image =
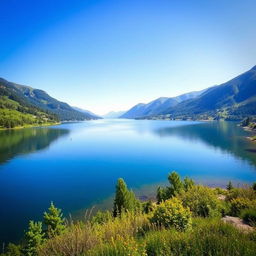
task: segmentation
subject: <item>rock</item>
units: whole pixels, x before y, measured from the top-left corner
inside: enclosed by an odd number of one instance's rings
[[[237,228],[242,231],[246,232],[250,232],[254,231],[254,228],[247,224],[241,219],[238,217],[226,216],[221,219],[221,220],[226,223],[229,223]]]

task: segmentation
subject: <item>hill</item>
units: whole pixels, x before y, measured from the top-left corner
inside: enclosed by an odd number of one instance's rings
[[[60,101],[50,96],[42,90],[32,88],[32,87],[21,85],[15,83],[9,82],[7,80],[0,78],[0,83],[4,90],[7,90],[16,95],[16,97],[21,98],[29,104],[42,110],[46,111],[55,115],[62,121],[79,120],[87,120],[94,119],[94,117],[87,113],[82,113],[74,109],[66,103]]]
[[[28,101],[26,97],[17,92],[10,87],[6,81],[0,78],[0,128],[10,128],[26,126],[34,126],[46,124],[51,124],[55,123],[59,121],[58,117],[52,113],[39,108],[33,105]]]
[[[180,96],[170,98],[166,97],[161,97],[146,104],[142,103],[137,104],[121,116],[121,118],[141,118],[151,116],[155,116],[161,113],[165,110],[169,108],[173,107],[177,105],[182,101],[198,97],[200,94],[204,92],[205,91],[198,91],[196,92],[192,92],[180,95]]]

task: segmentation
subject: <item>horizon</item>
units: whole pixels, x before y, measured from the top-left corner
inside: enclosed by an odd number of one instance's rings
[[[198,91],[212,86],[221,84],[245,72],[255,66],[256,52],[255,48],[256,36],[254,25],[256,21],[254,11],[256,4],[253,0],[240,1],[235,3],[231,0],[208,3],[201,1],[194,3],[187,1],[181,3],[177,1],[92,1],[37,1],[27,0],[22,2],[14,1],[9,1],[2,4],[0,30],[5,36],[1,39],[0,66],[1,72],[0,76],[9,81],[44,90],[51,96],[70,105],[89,110],[98,115],[103,115],[112,111],[118,111],[127,110],[139,103],[147,103],[160,97],[173,97],[193,91]]]

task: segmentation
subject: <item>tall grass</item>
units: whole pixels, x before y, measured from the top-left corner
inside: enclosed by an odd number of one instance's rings
[[[225,224],[221,220],[214,218],[194,218],[192,229],[185,232],[181,232],[171,229],[160,228],[150,224],[147,215],[142,215],[136,216],[129,213],[120,218],[116,218],[105,223],[93,225],[89,222],[85,223],[79,223],[72,225],[68,231],[64,234],[48,241],[44,245],[39,252],[39,256],[130,256],[190,256],[235,256],[239,255],[248,256],[254,256],[256,251],[256,233],[242,233],[234,227],[229,224]]]

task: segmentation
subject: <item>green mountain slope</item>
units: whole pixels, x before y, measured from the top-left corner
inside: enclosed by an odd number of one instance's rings
[[[6,85],[1,79],[0,81],[0,128],[11,128],[24,126],[35,125],[40,125],[48,123],[55,123],[59,121],[57,116],[30,104],[25,97],[18,94],[13,90]]]
[[[35,89],[31,87],[17,84],[15,83],[9,82],[4,79],[0,78],[0,83],[13,92],[18,96],[22,98],[24,98],[25,96],[26,101],[30,103],[32,105],[41,109],[45,110],[58,116],[58,117],[61,121],[80,120],[87,120],[94,119],[96,118],[91,115],[86,113],[82,113],[73,109],[73,108],[66,103],[62,102],[61,102],[50,96],[45,92],[43,90]]]
[[[59,101],[50,96],[45,92],[41,90],[32,88],[32,87],[22,85],[6,81],[5,79],[0,78],[0,84],[4,85],[7,88],[16,93],[16,95],[22,98],[25,98],[32,105],[40,108],[41,109],[48,111],[58,116],[58,117],[61,121],[82,120],[83,120],[98,119],[93,116],[87,113],[82,113],[74,109],[66,103],[64,102]]]
[[[169,114],[173,117],[197,117],[210,116],[215,119],[221,118],[232,119],[240,119],[246,116],[251,116],[256,115],[256,65],[252,69],[221,85],[212,87],[207,90],[201,95],[197,98],[184,101],[175,106],[170,108],[163,111],[162,114]]]

